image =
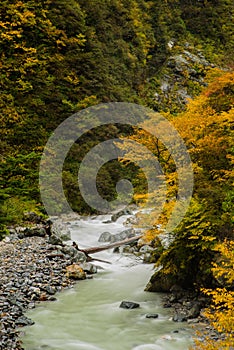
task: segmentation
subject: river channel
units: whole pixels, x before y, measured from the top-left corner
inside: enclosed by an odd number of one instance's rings
[[[155,293],[144,292],[144,288],[153,272],[153,265],[143,264],[140,259],[130,255],[114,253],[112,249],[95,254],[95,257],[110,261],[112,264],[98,263],[99,268],[92,280],[79,281],[75,287],[56,295],[57,301],[40,303],[35,309],[28,311],[27,316],[34,320],[35,324],[25,329],[25,334],[23,338],[23,345],[26,350],[37,350],[41,349],[56,350],[175,350],[188,350],[192,342],[192,329],[185,323],[176,323],[171,320],[171,310],[162,307],[162,295]],[[83,219],[71,223],[70,228],[72,239],[78,242],[81,248],[96,246],[101,233],[106,231],[116,234],[127,228],[122,225],[127,216],[119,218],[117,222],[104,223],[110,219],[109,215],[91,218]],[[124,300],[138,302],[141,308],[130,310],[119,308],[120,303]],[[159,314],[157,319],[145,318],[148,313]]]

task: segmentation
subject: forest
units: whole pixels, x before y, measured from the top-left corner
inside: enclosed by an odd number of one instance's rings
[[[233,211],[234,193],[233,185],[234,175],[234,83],[233,62],[234,40],[234,8],[232,0],[38,0],[2,0],[0,5],[1,105],[1,130],[0,215],[0,240],[6,236],[10,226],[18,225],[25,221],[25,212],[34,212],[46,219],[47,215],[40,197],[39,178],[39,165],[46,142],[56,128],[71,115],[101,103],[122,102],[141,105],[163,115],[176,129],[184,141],[192,161],[194,177],[194,189],[190,205],[184,218],[173,232],[174,240],[168,248],[162,248],[156,237],[166,225],[175,204],[178,191],[178,180],[174,164],[163,144],[156,138],[147,136],[142,130],[118,124],[106,126],[86,133],[74,143],[66,158],[62,173],[64,191],[71,207],[75,212],[86,215],[98,212],[87,204],[82,197],[77,181],[78,166],[86,154],[99,143],[112,138],[128,138],[145,144],[159,161],[165,174],[167,189],[166,201],[160,216],[156,218],[153,211],[148,220],[152,228],[146,232],[146,239],[154,242],[157,253],[152,255],[152,262],[163,268],[152,276],[152,284],[166,278],[169,283],[192,287],[211,297],[212,303],[206,314],[215,329],[226,336],[222,340],[197,343],[195,349],[231,349],[234,345],[234,274]],[[123,177],[131,180],[134,188],[134,202],[143,201],[148,189],[140,168],[134,164],[114,160],[102,166],[97,178],[97,187],[100,195],[108,201],[116,198],[116,182]],[[154,115],[146,124],[154,129]],[[62,214],[65,209],[61,206],[55,209]]]

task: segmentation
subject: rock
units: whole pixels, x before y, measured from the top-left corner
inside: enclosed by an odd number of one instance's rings
[[[143,255],[143,262],[146,263],[152,263],[152,257],[150,253],[147,253]]]
[[[140,306],[140,304],[134,302],[128,301],[122,301],[119,307],[121,308],[128,309],[132,309],[139,308]]]
[[[185,312],[181,310],[181,311],[179,310],[177,311],[176,311],[173,317],[173,321],[176,322],[185,322],[187,321],[187,317],[185,313],[183,313]]]
[[[74,247],[73,246],[69,246],[65,245],[61,250],[64,254],[66,254],[70,256],[73,263],[81,262],[85,262],[87,258],[84,252],[78,250]]]
[[[29,326],[34,324],[34,321],[30,319],[25,316],[22,316],[18,318],[15,323],[16,323],[17,326]]]
[[[49,286],[47,286],[43,289],[50,295],[54,295],[56,292],[56,288],[52,287],[48,285]]]
[[[48,242],[53,245],[63,245],[63,242],[61,238],[54,234],[50,234],[52,235],[50,236]]]
[[[126,208],[127,209],[124,209],[112,215],[111,218],[112,222],[114,222],[118,220],[118,218],[119,218],[124,215],[133,215],[132,211],[131,210]]]
[[[21,239],[25,237],[31,237],[35,236],[44,237],[46,236],[46,232],[44,228],[44,227],[37,225],[39,226],[32,227],[28,227],[18,228],[18,237]]]
[[[161,270],[155,272],[146,286],[145,291],[156,292],[169,292],[172,286],[175,285],[176,281],[176,277],[169,274],[166,275],[161,272]]]
[[[170,289],[170,292],[175,293],[179,292],[183,292],[183,288],[179,285],[178,284],[174,284]]]
[[[192,324],[199,323],[199,318],[191,318],[193,319],[189,319],[187,320],[188,324]]]
[[[151,318],[155,319],[158,318],[159,315],[157,314],[152,313],[154,314],[152,314],[148,313],[150,314],[146,314],[146,318]]]
[[[132,227],[131,229],[128,229],[116,234],[112,234],[108,232],[103,232],[100,236],[98,240],[100,242],[108,242],[113,243],[121,241],[128,238],[134,237],[135,233],[135,231]]]
[[[132,247],[129,245],[123,245],[122,247],[122,251],[125,253],[133,254],[137,252],[136,246],[135,248],[134,246]],[[121,248],[120,246],[119,248]]]
[[[201,307],[199,303],[195,303],[189,311],[188,314],[188,318],[193,319],[197,318],[200,314]]]
[[[134,237],[135,233],[134,229],[130,228],[132,229],[128,229],[121,232],[117,234],[113,235],[112,234],[111,241],[109,242],[113,243],[116,242],[121,241],[128,238]]]
[[[71,235],[70,231],[68,227],[64,222],[59,219],[54,222],[53,223],[51,227],[51,233],[55,235],[61,239],[63,241],[71,240]]]
[[[79,266],[88,274],[93,274],[97,273],[97,267],[94,265],[90,263],[85,262],[85,263],[80,264]]]
[[[148,245],[144,245],[140,248],[139,252],[143,254],[146,253],[150,252],[154,249]]]
[[[80,280],[86,279],[86,274],[84,270],[78,265],[77,264],[73,264],[71,265],[66,267],[66,276],[71,279]]]
[[[111,241],[111,237],[114,236],[109,232],[103,232],[100,236],[98,240],[98,242],[109,242]]]
[[[130,226],[139,224],[139,218],[136,217],[136,216],[132,216],[128,218],[127,218],[125,222],[124,223],[125,226]]]
[[[31,222],[36,223],[41,223],[42,219],[42,217],[34,212],[25,212],[24,215],[24,219]]]

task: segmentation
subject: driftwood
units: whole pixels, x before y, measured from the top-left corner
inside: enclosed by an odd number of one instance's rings
[[[85,249],[81,249],[79,248],[77,243],[75,242],[73,242],[73,247],[75,247],[78,251],[83,252],[86,256],[87,262],[93,261],[97,261],[106,263],[111,264],[111,262],[95,258],[92,257],[88,254],[92,254],[97,253],[101,251],[110,249],[116,247],[126,244],[131,243],[137,240],[143,236],[144,235],[138,235],[124,240],[108,244],[109,245],[104,245]]]
[[[92,254],[97,253],[101,251],[106,250],[120,246],[126,244],[131,243],[141,238],[144,235],[140,235],[136,236],[133,237],[129,238],[128,238],[124,240],[108,244],[109,245],[105,245],[94,247],[84,249],[80,250],[82,251],[86,254]]]

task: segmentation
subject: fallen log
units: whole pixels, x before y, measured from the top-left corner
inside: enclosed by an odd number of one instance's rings
[[[144,235],[140,235],[136,236],[133,237],[129,238],[128,238],[124,240],[112,243],[111,243],[107,245],[98,246],[89,248],[83,249],[82,250],[78,248],[80,250],[86,254],[92,254],[97,253],[101,251],[106,250],[120,246],[126,244],[131,243],[141,238]]]

